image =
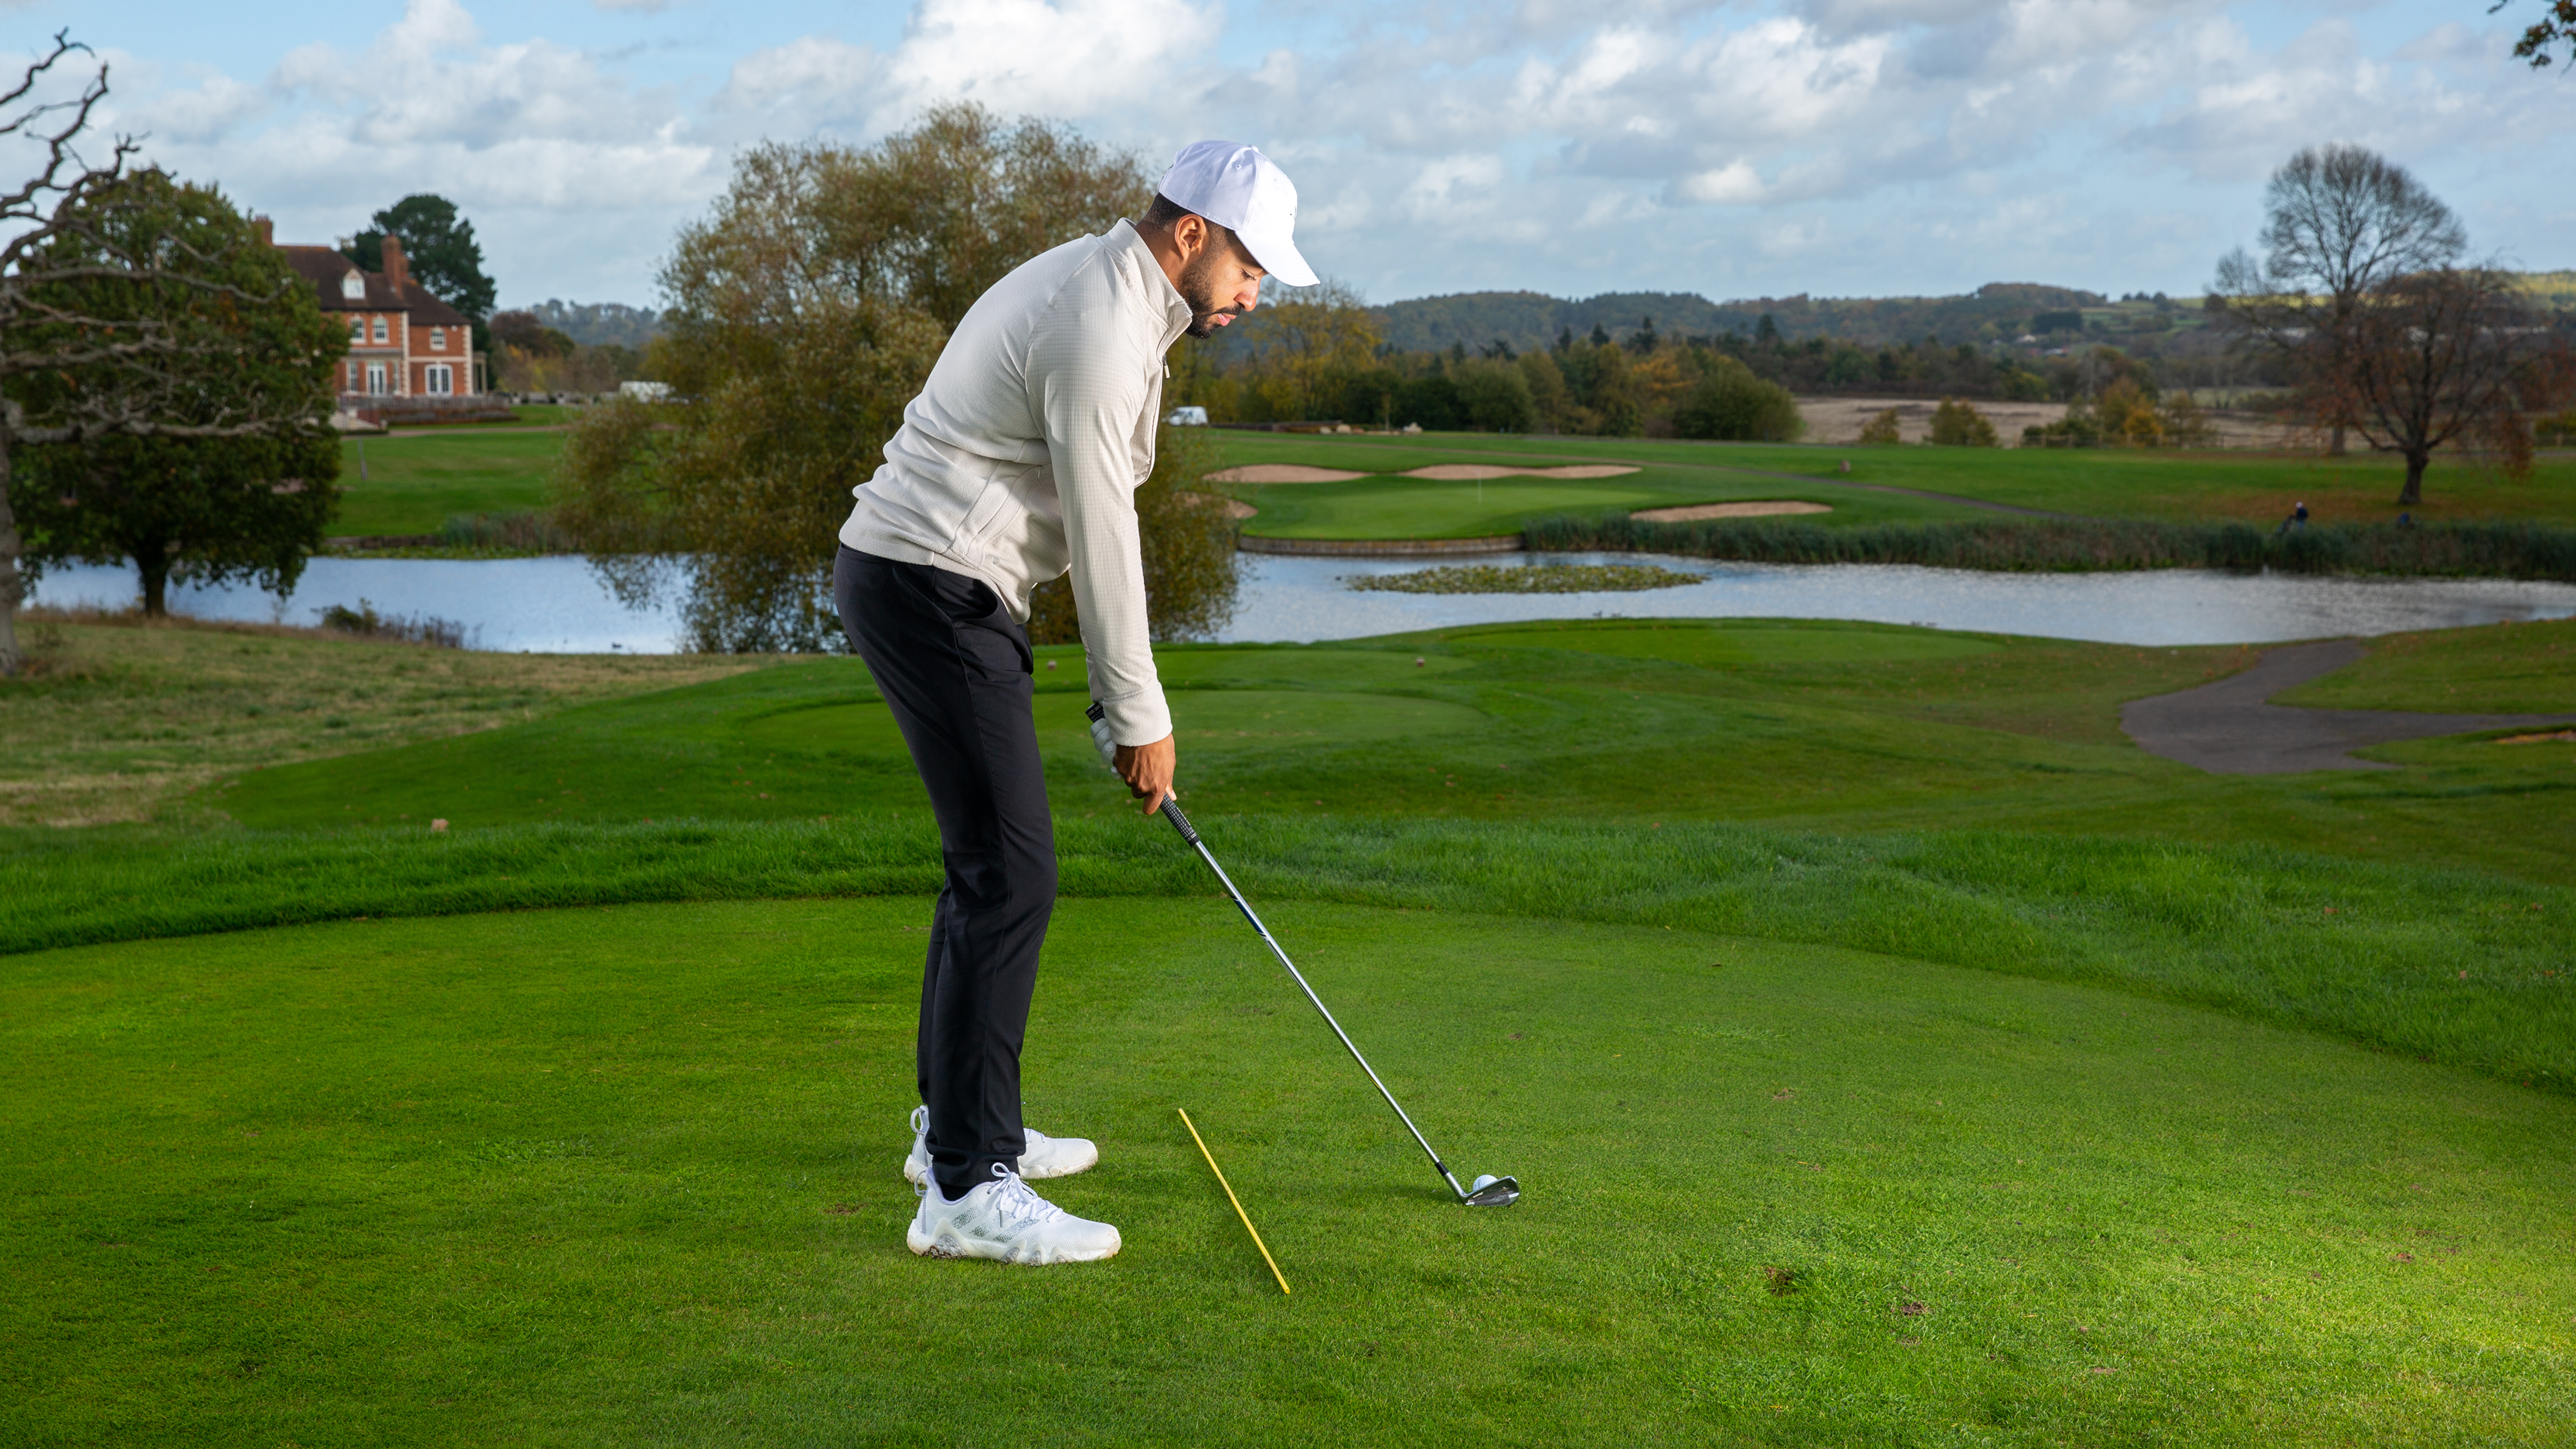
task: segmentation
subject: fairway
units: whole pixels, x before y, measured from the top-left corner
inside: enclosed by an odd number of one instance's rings
[[[1280,463],[1361,470],[1382,476],[1340,483],[1233,489],[1263,510],[1246,531],[1292,537],[1445,537],[1512,532],[1528,516],[1749,499],[1797,499],[1829,504],[1836,512],[1801,520],[1826,526],[2001,516],[1961,504],[1872,491],[1874,485],[2090,518],[2249,522],[2268,529],[2304,501],[2319,522],[2394,522],[2404,469],[2392,459],[2359,451],[2346,456],[2099,448],[2075,450],[1739,444],[1660,439],[1482,434],[1341,437],[1221,431],[1217,441],[1227,466]],[[2424,502],[2409,510],[2417,521],[2509,518],[2576,523],[2576,452],[2541,454],[2528,478],[2518,481],[2475,459],[2443,453],[2426,476]],[[1524,478],[1461,486],[1391,476],[1435,461],[1539,465],[1622,463],[1643,466],[1640,474],[1579,485]]]
[[[1128,1248],[1110,1264],[1028,1272],[912,1259],[899,1243],[923,899],[634,908],[352,924],[16,956],[0,962],[12,1179],[7,1332],[27,1415],[53,1439],[337,1443],[1419,1442],[1435,1436],[1588,1443],[2540,1442],[2575,1413],[2576,1240],[2555,1208],[2576,1158],[2576,1102],[2133,996],[1870,956],[1665,931],[1283,904],[1273,924],[1456,1163],[1520,1175],[1529,1196],[1510,1211],[1462,1213],[1228,907],[1206,898],[1064,904],[1031,1030],[1030,1119],[1102,1141],[1104,1165],[1055,1195],[1122,1226]],[[1173,1115],[1197,1118],[1298,1290],[1282,1299]],[[1011,1394],[962,1417],[944,1386],[993,1361],[1012,1363]]]
[[[1833,512],[1809,517],[1828,526],[1923,522],[1997,516],[1972,507],[1782,478],[1729,473],[1708,468],[1657,466],[1628,476],[1594,480],[1560,480],[1524,477],[1458,482],[1380,475],[1339,482],[1231,485],[1229,491],[1259,511],[1242,526],[1247,535],[1296,539],[1458,538],[1516,534],[1529,517],[1565,513],[1588,515],[1717,502],[1788,499],[1826,504]]]
[[[534,509],[544,504],[547,479],[565,441],[562,432],[495,428],[415,433],[343,440],[340,510],[326,532],[333,536],[415,536],[436,533],[450,516]]]

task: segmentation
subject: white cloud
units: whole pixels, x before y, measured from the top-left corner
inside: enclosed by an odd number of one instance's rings
[[[892,83],[911,106],[954,98],[980,101],[999,110],[1084,118],[1131,105],[1154,105],[1174,98],[1184,78],[1207,69],[1206,58],[1222,31],[1221,13],[1215,5],[1193,6],[1185,0],[921,0],[902,42],[890,55]]]
[[[1435,225],[1475,221],[1491,211],[1495,191],[1504,180],[1505,172],[1501,158],[1488,154],[1441,158],[1421,167],[1402,197],[1407,212],[1415,221]]]
[[[264,77],[165,55],[119,56],[118,127],[149,133],[154,154],[280,216],[281,232],[327,237],[413,189],[451,195],[482,228],[506,294],[646,297],[649,262],[723,184],[728,153],[761,137],[871,140],[952,98],[1057,118],[1157,162],[1179,143],[1214,134],[1256,140],[1299,179],[1316,263],[1382,297],[1480,286],[1842,293],[1970,286],[1999,277],[2179,291],[2205,279],[2209,259],[2251,231],[2262,176],[2301,143],[2354,139],[2403,160],[2478,227],[2492,215],[2507,229],[2477,238],[2537,265],[2571,265],[2566,208],[2531,191],[2531,156],[2561,153],[2576,131],[2563,88],[2510,62],[2511,29],[2427,0],[2390,0],[2357,21],[2309,0],[2316,22],[2292,37],[2247,0],[1592,0],[1430,1],[1273,12],[1211,0],[913,0],[900,32],[763,34],[757,44],[671,61],[705,42],[708,8],[647,0],[592,0],[622,15],[546,39],[583,14],[415,0],[364,46],[310,45],[282,53]],[[650,40],[611,54],[572,42],[594,33]]]

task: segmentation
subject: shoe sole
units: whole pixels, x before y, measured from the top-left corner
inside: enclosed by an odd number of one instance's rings
[[[1018,1257],[1007,1253],[975,1251],[979,1246],[948,1233],[922,1234],[917,1218],[907,1229],[906,1239],[909,1250],[917,1256],[943,1260],[987,1260],[1030,1266],[1041,1266],[1059,1263],[1101,1261],[1115,1256],[1123,1247],[1123,1238],[1113,1242],[1106,1251],[1094,1254],[1057,1253],[1043,1258]]]

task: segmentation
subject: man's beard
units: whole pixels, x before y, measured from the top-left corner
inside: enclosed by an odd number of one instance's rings
[[[1215,275],[1221,254],[1212,237],[1210,245],[1182,269],[1177,289],[1192,312],[1192,320],[1185,334],[1191,337],[1202,339],[1212,336],[1219,328],[1218,318],[1233,319],[1240,316],[1239,309],[1217,306]]]

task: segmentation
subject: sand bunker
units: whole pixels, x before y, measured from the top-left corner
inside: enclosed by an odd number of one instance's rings
[[[1684,522],[1718,518],[1827,513],[1833,511],[1829,505],[1800,501],[1745,501],[1649,509],[1632,513],[1631,518],[1652,522]]]
[[[1181,490],[1173,494],[1177,500],[1191,507],[1213,506],[1222,508],[1230,518],[1239,521],[1249,519],[1257,515],[1258,510],[1250,504],[1226,496]]]
[[[1551,468],[1530,468],[1469,464],[1444,464],[1428,466],[1408,471],[1402,476],[1437,481],[1476,481],[1516,476],[1531,476],[1558,479],[1586,479],[1619,476],[1640,471],[1637,466],[1615,465],[1575,465]]]
[[[1368,475],[1359,472],[1290,464],[1260,464],[1227,468],[1204,475],[1204,481],[1225,484],[1323,483],[1351,480]]]

